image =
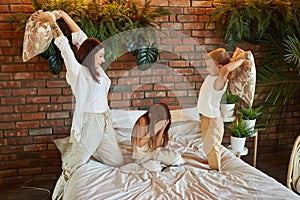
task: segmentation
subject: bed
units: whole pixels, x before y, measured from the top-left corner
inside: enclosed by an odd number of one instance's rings
[[[169,132],[170,140],[167,148],[180,152],[186,163],[179,166],[172,166],[160,168],[155,166],[150,170],[139,164],[133,163],[131,159],[131,150],[130,136],[132,127],[137,118],[142,115],[145,111],[112,110],[112,116],[119,143],[124,156],[125,165],[119,168],[110,167],[95,161],[91,160],[86,164],[82,166],[74,173],[65,186],[63,199],[68,200],[76,199],[77,200],[122,199],[162,200],[186,199],[190,200],[197,199],[299,199],[299,196],[274,179],[239,159],[223,146],[221,147],[222,157],[222,168],[221,172],[210,170],[207,163],[202,146],[201,131],[199,127],[199,117],[196,108],[186,108],[188,109],[171,110],[172,122]]]

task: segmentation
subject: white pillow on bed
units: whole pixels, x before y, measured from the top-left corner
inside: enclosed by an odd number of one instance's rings
[[[130,138],[131,132],[136,120],[146,112],[146,110],[124,110],[112,109],[111,112],[112,120],[117,133],[117,137],[119,142],[120,142],[124,145],[131,145]],[[172,123],[176,122],[191,121],[199,121],[199,116],[197,108],[188,108],[186,109],[179,109],[170,111],[171,115],[171,119]],[[61,153],[61,158],[64,163],[66,160],[71,153],[72,145],[69,141],[70,137],[55,139],[54,142]],[[185,132],[184,126],[176,126],[170,129],[170,135],[172,131],[173,132],[178,132],[178,127],[181,129],[182,128],[181,132]]]
[[[174,110],[170,110],[171,116],[171,120],[172,122],[183,121],[199,121],[199,115],[198,111],[196,107],[191,108],[179,109]]]
[[[146,110],[130,110],[112,109],[111,112],[112,116],[112,120],[115,128],[132,128],[139,117],[146,113]],[[171,120],[172,122],[183,121],[199,121],[199,116],[196,106],[192,108],[170,110],[171,116]]]
[[[114,127],[117,128],[133,128],[134,125],[138,118],[144,114],[145,112],[146,114],[146,110],[126,110],[116,109],[112,109],[111,111],[111,115]]]

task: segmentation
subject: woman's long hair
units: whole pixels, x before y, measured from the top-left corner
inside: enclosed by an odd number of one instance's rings
[[[90,72],[92,77],[95,81],[99,83],[100,82],[96,75],[95,64],[95,54],[105,46],[97,39],[95,38],[88,38],[82,43],[77,53],[77,59],[80,64],[88,68]]]

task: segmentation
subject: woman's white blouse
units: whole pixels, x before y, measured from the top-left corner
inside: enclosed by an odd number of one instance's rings
[[[107,95],[110,87],[111,81],[102,68],[101,69],[100,83],[97,83],[92,77],[87,67],[85,67],[78,63],[72,50],[68,40],[65,36],[61,36],[56,38],[54,42],[61,52],[67,70],[66,77],[67,82],[71,87],[73,94],[75,97],[75,106],[71,130],[71,140],[75,138],[78,142],[81,138],[81,131],[82,127],[83,115],[85,112],[96,113],[103,113],[109,108],[108,104]],[[81,30],[80,32],[72,33],[72,43],[78,48],[87,37]]]

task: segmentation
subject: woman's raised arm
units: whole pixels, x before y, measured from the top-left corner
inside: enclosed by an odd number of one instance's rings
[[[46,12],[41,11],[43,10],[37,10],[33,16],[34,20],[35,20],[39,21],[43,23],[44,22],[48,22],[51,28],[53,35],[54,39],[55,39],[60,36],[63,36],[63,33],[58,25],[56,21],[56,18],[54,14],[48,11]]]
[[[68,83],[71,85],[76,83],[73,81],[77,79],[75,78],[78,74],[79,70],[81,66],[76,59],[75,55],[70,46],[68,40],[64,35],[57,23],[56,21],[57,17],[53,12],[48,11],[42,12],[44,11],[40,10],[36,12],[35,12],[34,16],[33,16],[35,20],[42,22],[49,22],[52,32],[53,36],[55,40],[54,41],[55,45],[60,49],[65,65],[67,69],[67,75],[66,75]]]
[[[57,11],[58,13],[57,19],[62,18],[68,26],[72,33],[73,32],[77,32],[81,30],[80,28],[69,15],[65,12],[61,10]]]

